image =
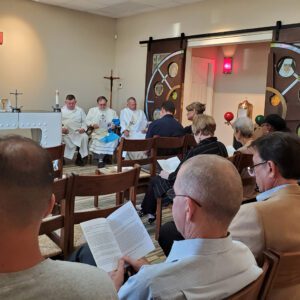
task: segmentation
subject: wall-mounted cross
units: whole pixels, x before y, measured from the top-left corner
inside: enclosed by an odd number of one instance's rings
[[[113,84],[113,80],[120,79],[119,77],[113,77],[113,70],[111,70],[111,74],[108,78],[108,76],[103,77],[106,79],[109,79],[110,81],[110,108],[112,108],[112,98]]]

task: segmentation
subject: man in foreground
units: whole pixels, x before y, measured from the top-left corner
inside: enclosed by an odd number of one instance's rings
[[[32,140],[16,136],[0,137],[0,217],[1,221],[0,232],[2,241],[0,249],[0,299],[112,299],[118,299],[111,281],[106,273],[97,268],[81,264],[44,259],[40,252],[38,241],[39,230],[42,219],[51,212],[56,198],[52,195],[53,177],[53,167],[48,153]]]
[[[250,168],[249,173],[256,176],[256,181],[261,194],[256,196],[257,202],[250,203],[242,205],[239,211],[233,220],[229,228],[232,236],[235,240],[241,241],[248,246],[256,257],[260,260],[262,255],[263,250],[270,248],[279,252],[287,252],[300,251],[300,188],[296,180],[300,178],[300,138],[289,133],[279,132],[275,132],[264,136],[254,141],[251,146],[254,152],[253,159],[253,166]],[[180,240],[185,237],[178,231],[171,221],[162,226],[160,233],[159,243],[167,256],[174,240]],[[298,299],[294,297],[300,294],[300,286],[296,285],[292,287],[274,291],[270,299]]]
[[[242,196],[242,188],[240,176],[232,164],[227,160],[215,155],[200,155],[187,160],[180,169],[174,185],[174,192],[173,217],[177,228],[186,239],[174,243],[171,252],[164,263],[149,266],[145,260],[134,261],[125,256],[124,261],[129,263],[138,273],[130,278],[120,289],[118,295],[122,299],[223,299],[233,294],[255,280],[262,272],[256,264],[255,258],[249,249],[243,244],[232,240],[227,228],[239,209]],[[122,262],[112,277],[118,287],[123,283],[123,275]],[[222,194],[222,201],[219,200]]]
[[[66,95],[65,105],[61,108],[62,118],[62,135],[63,143],[65,143],[65,148],[64,157],[72,160],[77,147],[79,147],[79,149],[75,163],[77,165],[82,166],[85,164],[83,159],[88,157],[88,137],[86,133],[85,133],[87,128],[86,123],[86,115],[82,108],[81,108],[76,105],[77,101],[74,95]]]

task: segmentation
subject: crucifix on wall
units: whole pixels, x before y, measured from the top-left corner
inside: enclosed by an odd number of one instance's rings
[[[108,78],[108,76],[103,77],[106,79],[109,79],[110,81],[110,108],[112,108],[112,97],[113,85],[113,81],[117,79],[121,79],[118,77],[113,77],[113,70],[111,70],[111,74]]]

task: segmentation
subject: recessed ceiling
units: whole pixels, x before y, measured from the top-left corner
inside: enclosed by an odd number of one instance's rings
[[[204,0],[33,0],[33,1],[67,8],[91,13],[109,17],[118,18],[135,15],[147,12],[184,5],[203,1]]]

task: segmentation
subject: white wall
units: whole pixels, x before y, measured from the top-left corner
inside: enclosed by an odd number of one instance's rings
[[[117,20],[117,30],[118,38],[116,42],[116,50],[115,59],[117,72],[123,83],[123,88],[117,90],[117,97],[119,101],[119,107],[123,106],[127,97],[133,95],[138,98],[140,107],[143,107],[144,101],[146,62],[147,47],[139,45],[139,41],[146,40],[151,36],[155,39],[160,38],[165,38],[174,36],[174,23],[181,23],[181,31],[187,35],[225,31],[276,25],[276,20],[281,20],[283,24],[298,23],[299,21],[300,1],[296,0],[254,0],[250,1],[242,0],[207,0],[202,2],[166,10],[129,17],[123,18]],[[248,82],[240,86],[240,91],[230,91],[230,84],[228,84],[228,89],[224,88],[220,89],[217,85],[217,93],[215,97],[216,104],[223,103],[227,107],[230,103],[227,110],[236,110],[236,103],[247,96],[250,102],[252,100],[259,111],[262,107],[257,106],[256,102],[263,103],[262,90],[258,92],[259,96],[255,97],[257,93],[247,90],[247,85],[252,79],[256,80],[251,72],[251,77]],[[221,135],[225,143],[229,140],[226,133],[223,138],[223,132],[216,132]],[[218,120],[221,112],[215,110],[216,117]],[[265,84],[265,79],[260,82],[260,87]],[[226,85],[225,78],[222,85]]]
[[[115,20],[113,19],[76,11],[46,5],[27,0],[0,0],[0,31],[4,32],[4,43],[0,47],[0,97],[14,99],[8,94],[16,88],[24,93],[20,98],[20,105],[24,106],[23,110],[50,110],[55,100],[55,90],[59,88],[61,104],[67,93],[75,93],[80,105],[86,109],[95,105],[97,96],[102,95],[109,96],[109,81],[102,77],[110,74],[110,69],[114,67]]]

